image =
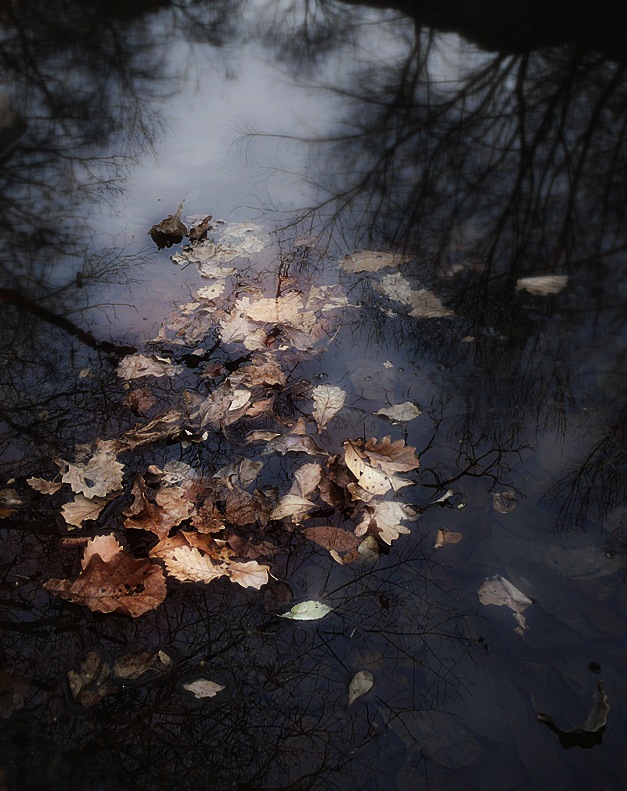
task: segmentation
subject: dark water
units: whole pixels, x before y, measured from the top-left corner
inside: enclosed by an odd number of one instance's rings
[[[1,543],[0,778],[7,789],[495,789],[622,789],[627,772],[623,745],[627,619],[625,576],[625,304],[627,79],[614,25],[588,25],[587,8],[549,9],[544,20],[519,7],[518,34],[477,4],[469,16],[403,17],[403,4],[251,0],[181,2],[5,4],[0,11],[3,76],[0,91],[2,297],[0,435]],[[92,611],[46,592],[50,578],[76,578],[82,568],[75,539],[113,533],[140,559],[155,542],[123,527],[135,473],[176,461],[202,481],[241,457],[264,463],[259,486],[286,494],[300,465],[325,458],[272,452],[245,442],[248,429],[292,430],[299,417],[324,451],[342,457],[344,441],[389,436],[416,449],[422,466],[404,475],[417,484],[384,495],[414,508],[408,529],[366,562],[341,565],[296,526],[266,526],[264,537],[276,543],[269,582],[258,591],[220,578],[206,585],[169,580],[166,601],[137,618]],[[72,493],[38,494],[27,478],[59,479],[61,466],[180,404],[185,391],[204,397],[247,362],[252,347],[223,342],[218,320],[193,336],[199,288],[226,283],[211,309],[230,310],[236,297],[272,297],[326,284],[347,306],[322,311],[324,338],[311,350],[290,346],[280,322],[267,323],[264,350],[277,355],[288,381],[275,391],[272,417],[159,439],[122,454],[124,491],[82,528],[70,530],[60,511]],[[196,266],[171,263],[182,244],[158,252],[147,233],[182,202],[186,225],[212,213],[217,241],[236,223],[253,223],[260,245],[233,259],[229,280],[202,277]],[[178,376],[124,382],[115,373],[120,360],[138,350],[179,363]],[[483,605],[477,592],[497,574],[531,600],[518,624],[508,606]],[[343,388],[346,404],[324,429],[315,430],[310,391],[321,383]],[[345,256],[364,250],[393,251],[405,262],[373,272],[348,272]],[[334,608],[321,620],[298,622],[279,618],[293,603],[314,599]],[[433,294],[449,315],[429,318],[411,306],[421,288]],[[142,417],[133,414],[125,398],[141,385],[156,399]],[[404,402],[420,406],[420,416],[395,422],[375,412]],[[373,687],[349,705],[349,684],[360,670],[372,674]],[[200,678],[224,687],[213,697],[198,698],[185,687]],[[521,278],[558,277],[536,292]],[[143,673],[111,675],[123,658]],[[82,695],[71,681],[82,669],[90,684]],[[458,540],[436,548],[442,530]],[[537,719],[539,713],[554,718],[554,732]]]

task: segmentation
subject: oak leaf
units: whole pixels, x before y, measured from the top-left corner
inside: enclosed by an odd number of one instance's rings
[[[122,472],[124,465],[117,461],[113,453],[97,452],[85,463],[78,463],[72,464],[64,462],[67,468],[62,477],[62,482],[70,484],[73,491],[82,494],[87,498],[106,497],[110,492],[119,491],[122,487]]]
[[[65,503],[62,507],[61,512],[64,519],[69,526],[81,527],[84,521],[89,520],[96,520],[109,500],[103,497],[98,497],[88,498],[81,494],[77,494],[72,502]]]
[[[122,434],[120,441],[122,446],[132,450],[138,447],[141,447],[177,437],[181,434],[181,427],[184,417],[183,413],[178,410],[173,409],[154,418],[148,423],[144,425],[138,425]]]
[[[379,443],[376,438],[369,439],[365,444],[363,452],[368,458],[371,464],[380,467],[385,473],[405,472],[420,468],[420,462],[415,453],[415,447],[409,446],[402,440],[391,441],[391,437],[387,434]]]
[[[113,534],[99,535],[92,538],[86,542],[81,562],[81,566],[83,570],[88,566],[92,556],[97,555],[104,561],[108,563],[116,557],[123,549]]]
[[[124,552],[119,552],[109,562],[105,561],[97,554],[92,555],[87,565],[81,572],[76,580],[51,579],[43,585],[47,591],[73,602],[86,606],[93,611],[108,613],[116,612],[129,615],[136,618],[160,605],[166,597],[165,578],[160,567],[145,559],[137,559]]]
[[[26,482],[36,491],[42,494],[53,494],[63,487],[63,482],[53,482],[37,477],[30,477]]]

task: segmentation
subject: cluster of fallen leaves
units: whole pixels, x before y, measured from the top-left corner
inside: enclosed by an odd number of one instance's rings
[[[380,543],[389,544],[410,530],[406,523],[417,517],[417,511],[398,499],[400,491],[416,482],[406,476],[421,465],[414,448],[391,436],[347,439],[335,454],[321,448],[320,440],[331,421],[346,405],[346,391],[332,384],[306,385],[293,393],[302,415],[297,421],[283,419],[278,401],[290,385],[289,376],[298,355],[322,351],[337,329],[337,311],[348,307],[348,300],[339,285],[310,285],[305,292],[284,276],[270,297],[259,287],[242,281],[237,269],[226,264],[264,248],[268,236],[261,227],[243,223],[223,228],[219,244],[206,237],[210,217],[205,217],[197,234],[188,233],[192,244],[173,257],[175,263],[195,263],[202,277],[212,281],[165,320],[149,351],[129,355],[120,361],[117,372],[128,391],[124,403],[143,420],[117,437],[97,440],[93,446],[78,448],[75,460],[56,459],[59,472],[54,481],[31,477],[29,484],[44,495],[71,490],[72,494],[60,511],[69,531],[93,526],[98,519],[108,532],[65,540],[83,547],[79,573],[72,579],[50,579],[44,587],[50,592],[95,611],[121,613],[137,617],[159,606],[167,594],[166,579],[207,584],[224,577],[241,586],[259,589],[269,580],[269,561],[294,534],[326,550],[336,563],[346,564],[377,556]],[[219,470],[204,474],[180,462],[159,467],[142,462],[138,470],[133,452],[169,442],[203,443],[221,433],[228,439],[237,423],[238,444],[248,446],[251,452]],[[287,492],[259,483],[264,457],[273,454],[311,457],[296,467]],[[196,389],[185,389],[189,367],[172,359],[178,346],[209,362],[197,371]],[[382,408],[376,414],[394,422],[405,422],[421,415],[417,405],[407,402]],[[146,384],[166,379],[184,384],[170,388],[167,409],[154,415],[159,402]],[[214,363],[204,345],[217,337],[230,360]],[[150,233],[182,232],[180,210]],[[138,549],[130,534],[145,536]]]

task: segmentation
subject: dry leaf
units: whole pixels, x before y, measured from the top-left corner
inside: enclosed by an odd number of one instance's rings
[[[367,531],[376,536],[389,545],[402,534],[408,534],[411,530],[401,523],[408,519],[415,519],[417,515],[408,505],[391,501],[378,501],[364,506],[364,517],[355,529],[355,534],[359,536],[364,535]]]
[[[187,491],[182,487],[174,486],[165,488],[158,491],[155,496],[155,503],[150,502],[147,495],[147,488],[141,475],[137,474],[132,491],[134,499],[133,504],[124,513],[127,518],[124,523],[126,528],[146,530],[152,532],[160,538],[166,537],[171,529],[192,516],[194,508],[188,497]]]
[[[358,486],[371,495],[383,495],[392,488],[395,492],[400,488],[413,484],[413,482],[385,472],[367,462],[364,457],[358,443],[348,441],[344,443],[345,449],[345,462],[347,466],[357,479]],[[355,492],[355,499],[363,499],[359,492]],[[372,455],[376,458],[377,462],[380,460],[375,451],[372,451]],[[382,457],[385,462],[385,457]]]
[[[146,414],[157,400],[150,391],[144,388],[138,388],[131,391],[124,397],[124,403],[135,415],[142,416]]]
[[[227,569],[227,573],[232,582],[236,583],[243,587],[250,587],[259,589],[268,582],[268,578],[269,566],[261,565],[254,560],[243,562],[229,562]]]
[[[192,243],[197,243],[203,241],[207,238],[207,234],[209,230],[213,230],[213,226],[211,225],[212,215],[207,215],[199,222],[194,225],[189,231],[187,235]]]
[[[43,586],[47,591],[75,603],[83,605],[94,611],[107,613],[116,612],[137,617],[161,604],[166,595],[165,578],[160,567],[145,559],[137,559],[124,552],[119,552],[107,563],[97,554],[92,555],[87,566],[81,572],[76,580],[67,580],[51,579]]]
[[[422,411],[412,402],[405,402],[403,403],[379,409],[379,410],[373,414],[384,416],[394,421],[401,422],[407,422],[421,415]]]
[[[372,689],[374,682],[374,678],[372,672],[365,670],[367,671],[358,671],[352,679],[349,685],[348,698],[348,704],[349,706],[359,698],[364,695]]]
[[[415,453],[415,447],[406,445],[403,440],[397,440],[392,442],[390,436],[386,435],[380,442],[374,437],[368,440],[365,445],[363,451],[372,465],[379,467],[389,474],[397,472],[405,472],[420,468],[420,462]]]
[[[294,605],[288,612],[279,615],[279,617],[295,620],[317,620],[326,616],[333,608],[319,601],[309,600]]]
[[[318,487],[320,482],[323,470],[320,464],[316,463],[306,463],[296,470],[294,477],[295,479],[290,490],[290,494],[296,495],[305,498],[309,497]]]
[[[547,275],[532,277],[518,278],[516,286],[516,291],[524,290],[534,295],[542,296],[557,293],[567,286],[568,276],[562,275]]]
[[[318,446],[310,436],[305,436],[290,434],[276,437],[268,442],[264,453],[275,452],[282,454],[289,452],[303,452],[309,455],[328,455],[328,453]]]
[[[180,581],[209,583],[213,580],[226,575],[226,564],[217,565],[212,562],[211,558],[203,554],[195,547],[188,547],[182,546],[167,554],[164,558],[168,573]]]
[[[87,520],[97,520],[104,507],[109,500],[106,498],[98,497],[88,498],[79,493],[72,502],[66,503],[62,506],[61,512],[64,519],[69,526],[81,527],[83,522]]]
[[[116,555],[123,551],[121,546],[113,534],[94,536],[86,542],[81,562],[81,566],[84,571],[87,567],[93,555],[98,555],[103,561],[107,563],[114,559]]]
[[[478,592],[479,598],[482,604],[486,605],[491,604],[498,606],[506,606],[510,608],[516,621],[520,625],[514,630],[521,635],[528,628],[524,617],[522,614],[529,605],[533,604],[533,600],[529,599],[508,580],[499,575],[496,575],[483,583]]]
[[[41,478],[31,477],[26,482],[37,492],[48,495],[55,493],[64,486],[62,482],[54,483]]]
[[[371,272],[378,271],[384,268],[401,265],[410,260],[409,256],[402,255],[390,252],[366,251],[361,251],[345,258],[340,264],[341,268],[350,273],[367,272]]]
[[[105,497],[111,492],[119,491],[122,487],[122,472],[124,465],[118,462],[113,454],[104,452],[97,452],[85,463],[70,464],[66,462],[67,470],[62,476],[62,482],[71,484],[72,491],[83,494],[86,498]]]
[[[319,430],[322,430],[333,417],[341,410],[344,405],[346,397],[345,391],[340,388],[333,385],[323,384],[314,388],[312,395],[314,404],[313,415]]]

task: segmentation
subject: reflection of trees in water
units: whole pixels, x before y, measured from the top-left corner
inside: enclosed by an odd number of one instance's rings
[[[398,713],[439,707],[457,687],[455,665],[466,650],[461,623],[423,575],[426,570],[420,548],[381,558],[374,567],[329,569],[328,558],[310,557],[301,570],[291,574],[289,556],[277,574],[292,576],[296,585],[308,585],[336,608],[324,621],[300,624],[285,621],[263,608],[264,592],[249,593],[218,583],[204,591],[181,585],[158,611],[132,624],[125,619],[97,617],[57,601],[38,608],[36,617],[23,625],[5,623],[4,661],[33,682],[26,704],[3,729],[3,744],[12,754],[11,766],[25,773],[9,778],[20,787],[79,786],[113,788],[153,787],[158,788],[320,788],[395,787],[381,772],[393,774],[398,767],[392,759],[403,747],[385,724]],[[167,652],[175,660],[171,668],[129,681],[95,708],[82,708],[68,700],[65,677],[82,651],[95,650],[110,664],[134,645]],[[348,685],[355,672],[369,668],[376,682],[372,694],[348,707]],[[213,700],[197,701],[181,685],[202,676],[226,686]],[[25,609],[29,611],[38,597],[35,578],[21,588]],[[27,569],[29,561],[26,552],[5,581]],[[302,546],[295,549],[294,560],[300,567],[304,558]],[[37,756],[34,766],[22,759],[26,750]],[[45,639],[45,656],[39,648]]]

